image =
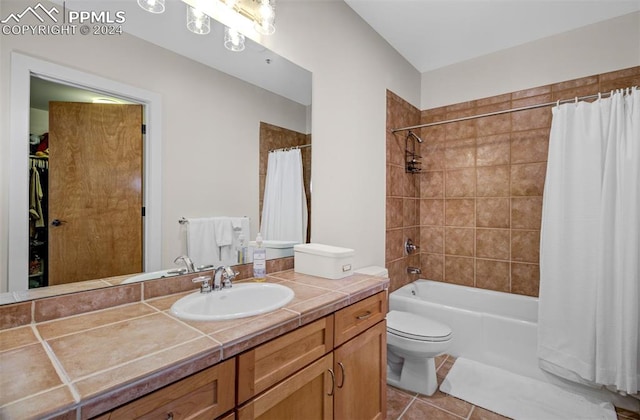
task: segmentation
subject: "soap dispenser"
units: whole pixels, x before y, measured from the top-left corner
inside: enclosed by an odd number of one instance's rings
[[[257,247],[253,251],[253,276],[256,281],[265,281],[266,275],[266,249],[262,247],[263,240],[260,232],[258,232],[256,240]]]

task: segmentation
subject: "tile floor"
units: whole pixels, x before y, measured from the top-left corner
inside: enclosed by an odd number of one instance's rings
[[[438,390],[435,394],[429,397],[421,394],[405,391],[388,385],[387,390],[387,420],[422,420],[426,419],[433,420],[503,420],[508,418],[443,393]],[[455,357],[444,355],[436,358],[438,384],[440,384],[454,363]],[[635,413],[624,410],[617,410],[618,420],[640,420],[640,413]]]

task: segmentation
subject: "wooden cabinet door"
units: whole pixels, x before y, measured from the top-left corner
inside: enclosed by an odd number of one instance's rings
[[[384,320],[334,350],[334,369],[336,377],[336,390],[334,400],[334,414],[336,420],[347,420],[356,419],[360,420],[381,419],[386,418],[386,321]]]
[[[142,105],[127,105],[51,102],[49,114],[49,211],[48,216],[49,262],[49,285],[53,285],[133,273],[142,272]]]
[[[336,391],[331,371],[333,363],[333,355],[330,353],[256,397],[238,409],[238,420],[258,419],[263,420],[301,419],[308,420],[331,420],[333,416],[333,392]]]

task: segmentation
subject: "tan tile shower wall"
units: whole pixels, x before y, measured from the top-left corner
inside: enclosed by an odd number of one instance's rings
[[[390,129],[410,125],[413,112],[403,120],[394,114],[409,105],[396,96],[393,101],[388,99],[387,140],[387,265],[392,275],[392,289],[408,282],[407,275],[400,272],[408,265],[418,265],[413,257],[403,258],[397,254],[397,244],[411,234],[420,247],[421,278],[513,293],[537,296],[539,285],[539,245],[542,202],[551,116],[551,107],[515,112],[426,128],[419,132],[424,141],[419,152],[423,157],[423,172],[417,175],[405,175],[417,179],[419,234],[417,239],[412,217],[398,201],[388,185],[398,181],[388,172],[397,170],[397,156],[388,152],[399,145],[390,145]],[[421,112],[420,124],[482,114],[582,96],[640,84],[640,66],[622,70],[457,104]],[[399,276],[394,282],[394,272]],[[403,203],[410,198],[403,196]]]

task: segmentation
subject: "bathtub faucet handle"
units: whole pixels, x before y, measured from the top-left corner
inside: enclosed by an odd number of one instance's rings
[[[408,238],[405,243],[405,249],[407,254],[412,254],[420,247],[413,243],[412,239]]]

